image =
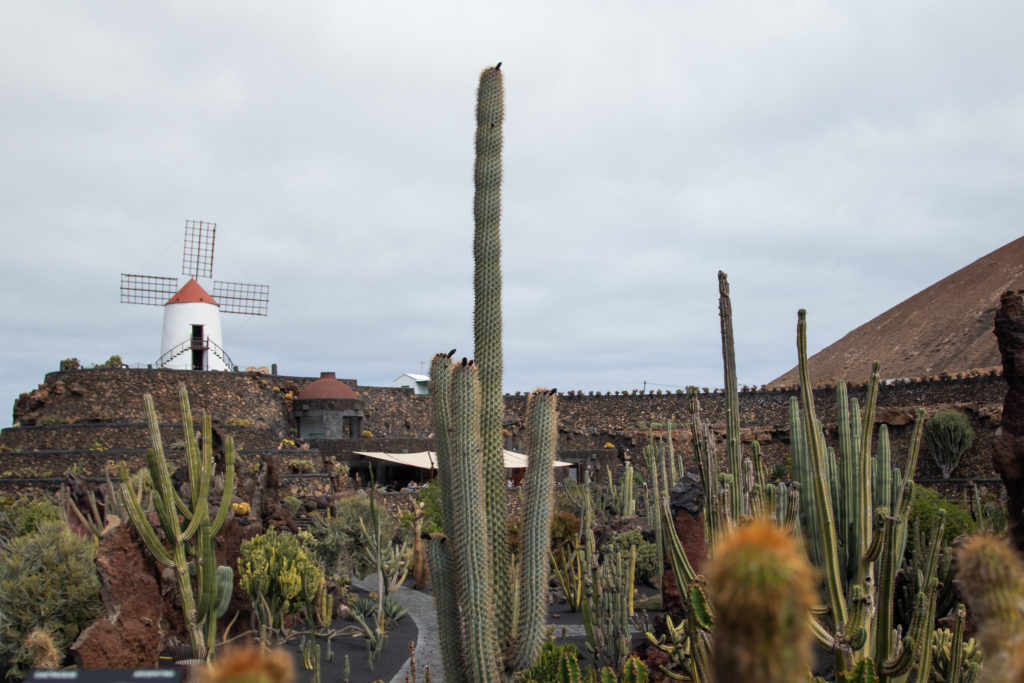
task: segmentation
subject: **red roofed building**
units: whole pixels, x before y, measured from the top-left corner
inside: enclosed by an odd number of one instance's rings
[[[363,401],[349,385],[337,379],[334,372],[322,372],[320,378],[306,385],[295,397],[293,403],[293,414],[297,423],[299,436],[304,439],[330,439],[357,438],[361,435],[363,418]]]

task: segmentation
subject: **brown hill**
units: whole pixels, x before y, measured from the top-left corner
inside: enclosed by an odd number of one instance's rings
[[[811,379],[816,383],[833,383],[839,379],[855,382],[868,381],[872,361],[880,361],[883,378],[916,377],[962,372],[999,366],[1001,361],[993,331],[994,315],[1001,294],[1007,290],[1024,289],[1024,236],[996,250],[923,290],[847,334],[809,359]],[[769,383],[769,387],[791,386],[799,383],[797,368],[793,369]]]

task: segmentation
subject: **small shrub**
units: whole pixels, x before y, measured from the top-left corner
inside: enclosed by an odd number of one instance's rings
[[[122,358],[118,355],[112,355],[103,363],[96,367],[109,368],[122,368],[124,365]]]
[[[436,483],[417,488],[416,497],[417,502],[423,504],[423,521],[422,532],[429,534],[444,533],[441,505],[441,495],[440,486]]]
[[[580,529],[580,521],[579,517],[571,512],[560,511],[555,513],[552,518],[551,527],[551,548],[554,549],[560,548],[568,544],[574,544]]]
[[[104,613],[99,596],[100,584],[95,567],[95,548],[91,540],[72,534],[61,522],[47,521],[40,524],[37,531],[12,539],[9,549],[0,558],[0,657],[9,660],[14,675],[20,675],[21,667],[27,665],[34,656],[25,643],[27,636],[37,629],[43,629],[52,635],[52,644],[58,651],[65,651],[73,643],[79,632]]]
[[[21,496],[0,506],[0,511],[5,512],[9,519],[13,531],[12,536],[21,536],[38,533],[43,526],[49,523],[55,523],[60,521],[60,508],[49,499]]]
[[[79,370],[81,366],[79,359],[75,357],[64,359],[60,362],[59,366],[61,371]]]
[[[975,434],[966,416],[957,410],[951,409],[938,412],[924,424],[923,441],[942,472],[943,478],[947,480],[961,458],[970,448],[975,438]]]
[[[373,435],[372,431],[368,429],[364,429],[361,433],[361,437],[364,438],[371,438],[374,436]]]
[[[286,464],[293,473],[310,473],[314,471],[314,465],[312,461],[308,459],[296,458],[286,460]]]
[[[918,519],[921,530],[927,530],[932,520],[938,513],[940,509],[945,510],[945,528],[942,544],[949,547],[957,537],[964,534],[973,534],[977,529],[977,525],[967,510],[958,505],[943,498],[936,492],[921,485],[915,485],[911,505],[908,528],[912,528],[913,520]],[[913,535],[908,533],[905,557],[910,558],[913,551]]]
[[[550,639],[545,641],[537,657],[531,667],[516,675],[516,681],[531,681],[537,683],[554,683],[559,680],[558,673],[559,662],[563,655],[577,660],[580,654],[577,647],[570,643],[557,644],[554,640]]]
[[[251,420],[245,418],[235,417],[229,417],[225,423],[227,426],[244,427],[248,427],[252,424]]]
[[[290,510],[292,514],[297,514],[304,504],[300,499],[292,495],[282,497],[281,502],[285,504]]]
[[[602,555],[618,551],[625,553],[627,557],[631,546],[636,546],[637,552],[636,556],[635,583],[640,584],[648,582],[658,571],[657,551],[654,543],[645,539],[642,532],[636,529],[632,529],[618,534],[601,546],[600,550]]]

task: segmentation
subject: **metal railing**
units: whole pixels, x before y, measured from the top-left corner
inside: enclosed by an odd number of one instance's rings
[[[203,350],[211,352],[223,362],[230,371],[234,366],[228,354],[217,344],[208,337],[204,338],[194,338],[190,337],[173,347],[162,355],[156,363],[156,367],[164,367],[174,359],[186,352],[194,350]],[[208,362],[205,353],[203,359],[204,366],[202,370],[208,370]]]

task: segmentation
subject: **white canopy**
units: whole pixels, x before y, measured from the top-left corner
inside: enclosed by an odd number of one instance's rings
[[[437,465],[437,452],[423,451],[414,453],[357,452],[355,454],[400,465],[415,467],[423,469],[434,469]],[[527,467],[528,456],[516,452],[504,450],[504,465],[505,469],[523,468]],[[573,465],[568,462],[554,461],[553,467],[565,467]]]

